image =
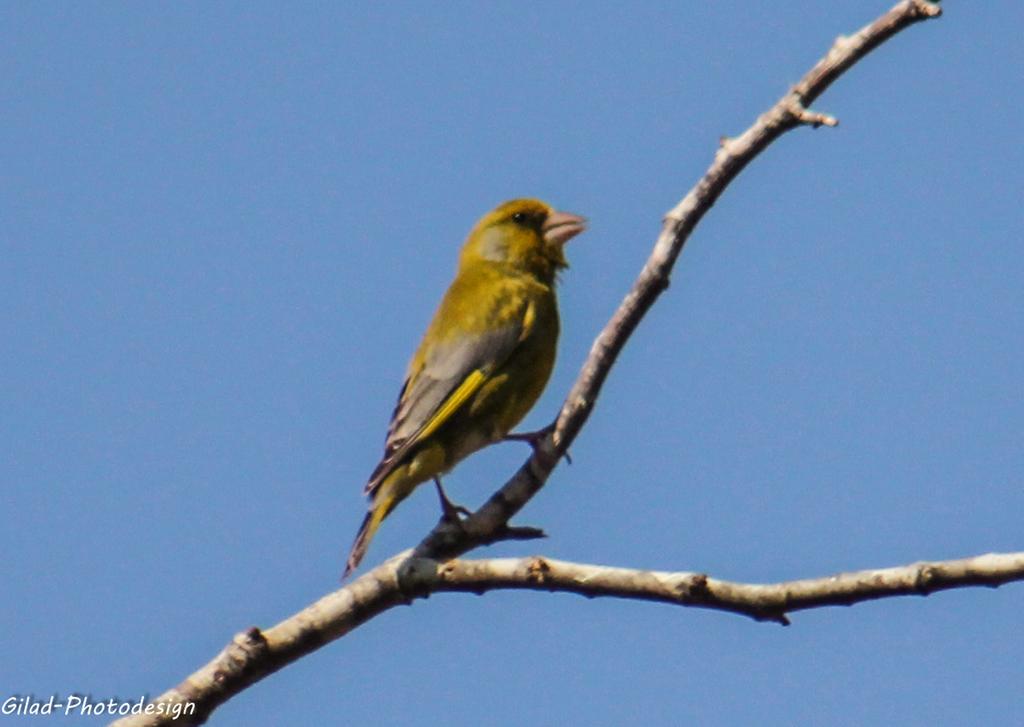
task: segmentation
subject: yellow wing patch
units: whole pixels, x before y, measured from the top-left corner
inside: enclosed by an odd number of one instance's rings
[[[478,369],[468,375],[465,379],[448,397],[429,420],[423,426],[411,440],[419,442],[430,436],[447,421],[472,395],[476,393],[486,380],[488,376],[482,371]]]

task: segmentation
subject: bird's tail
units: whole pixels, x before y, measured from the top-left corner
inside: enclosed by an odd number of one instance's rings
[[[384,487],[380,488],[370,505],[369,509],[363,520],[350,551],[343,576],[343,579],[348,577],[358,566],[363,558],[374,535],[385,518],[397,504],[398,499],[393,491],[394,487],[388,487],[384,482]]]

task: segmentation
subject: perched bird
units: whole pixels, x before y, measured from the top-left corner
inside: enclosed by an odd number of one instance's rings
[[[506,202],[484,216],[471,231],[461,251],[456,274],[411,361],[387,433],[384,455],[364,488],[371,501],[346,563],[346,576],[359,565],[376,530],[391,511],[421,483],[434,479],[446,517],[460,509],[448,502],[438,477],[480,448],[505,438],[533,406],[545,387],[554,365],[559,326],[555,286],[558,271],[567,267],[562,245],[585,229],[584,218],[557,210],[536,199],[520,199]]]

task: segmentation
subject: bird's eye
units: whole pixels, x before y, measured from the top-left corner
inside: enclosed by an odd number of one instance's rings
[[[528,219],[528,215],[523,212],[517,212],[512,215],[512,219],[514,223],[521,224],[525,224]]]

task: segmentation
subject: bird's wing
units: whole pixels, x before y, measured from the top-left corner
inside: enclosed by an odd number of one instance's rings
[[[453,416],[482,387],[529,333],[534,319],[531,303],[524,301],[520,310],[514,312],[503,325],[486,330],[467,333],[431,346],[423,352],[422,364],[410,372],[404,384],[390,424],[383,458],[371,476],[365,488],[367,494],[372,493],[414,446],[433,434]]]

